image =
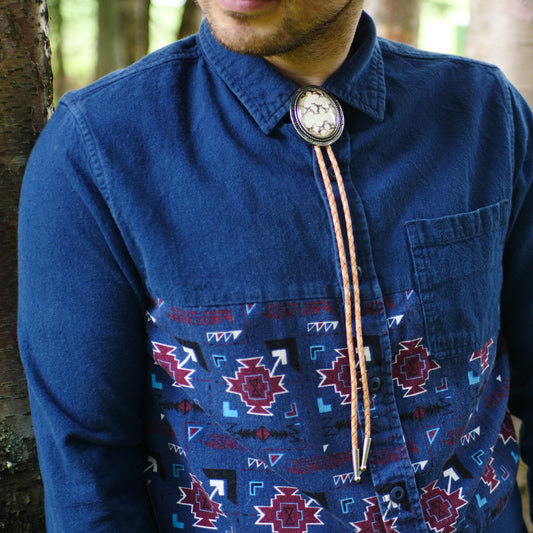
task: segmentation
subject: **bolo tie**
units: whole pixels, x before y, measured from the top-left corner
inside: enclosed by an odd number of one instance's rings
[[[352,456],[355,481],[360,482],[361,472],[366,471],[371,442],[370,400],[363,339],[358,271],[351,214],[341,171],[331,146],[340,138],[344,129],[344,116],[342,108],[337,99],[323,88],[316,86],[307,86],[297,90],[291,100],[290,113],[291,121],[299,135],[313,146],[323,181],[333,225],[341,273],[343,291],[345,327],[350,377],[351,412],[350,417]],[[340,197],[340,206],[337,205],[332,183],[326,164],[323,149],[326,153],[333,169]],[[360,378],[363,400],[364,423],[360,424],[358,410],[358,377]],[[358,430],[360,425],[364,425],[364,437],[361,455],[359,443]],[[344,218],[344,232],[339,218],[339,206]],[[354,343],[354,323],[356,343]]]

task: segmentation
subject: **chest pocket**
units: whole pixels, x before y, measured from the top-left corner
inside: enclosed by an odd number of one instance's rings
[[[406,227],[419,292],[421,299],[428,343],[433,356],[459,356],[480,349],[489,338],[497,334],[499,328],[500,312],[499,308],[502,279],[502,256],[509,210],[509,201],[503,201],[475,211],[434,219],[421,219],[407,222]]]

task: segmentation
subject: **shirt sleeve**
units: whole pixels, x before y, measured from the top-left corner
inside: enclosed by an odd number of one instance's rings
[[[533,119],[529,107],[518,93],[511,87],[510,91],[513,113],[512,117],[514,136],[511,144],[514,148],[513,158],[515,171],[514,175],[513,206],[511,221],[504,260],[504,277],[501,312],[504,338],[509,350],[511,370],[511,384],[510,411],[522,421],[520,444],[522,456],[529,468],[528,473],[530,501],[533,494],[533,479],[531,467],[533,466],[533,137]],[[533,514],[533,506],[529,506]]]
[[[80,531],[126,533],[154,531],[151,509],[142,478],[142,403],[146,357],[143,320],[145,305],[142,284],[106,202],[94,179],[93,160],[77,122],[66,106],[61,104],[43,132],[29,160],[22,188],[19,218],[19,344],[28,382],[32,413],[45,492],[47,528],[49,533]]]

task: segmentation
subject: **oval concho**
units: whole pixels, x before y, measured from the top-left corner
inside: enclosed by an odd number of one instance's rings
[[[326,90],[317,86],[307,86],[297,90],[291,100],[290,112],[291,120],[298,133],[307,141],[317,146],[327,146],[338,140],[344,130],[344,114],[338,101]]]

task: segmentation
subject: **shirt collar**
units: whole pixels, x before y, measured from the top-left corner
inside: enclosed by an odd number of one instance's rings
[[[217,73],[252,116],[265,134],[269,134],[288,111],[292,95],[298,86],[280,74],[264,59],[232,52],[217,43],[204,19],[199,32],[199,40],[204,56],[212,69]],[[364,12],[359,23],[353,45],[353,54],[338,71],[324,83],[324,87],[346,104],[350,105],[378,121],[383,120],[385,109],[385,86],[383,61],[373,20]]]

